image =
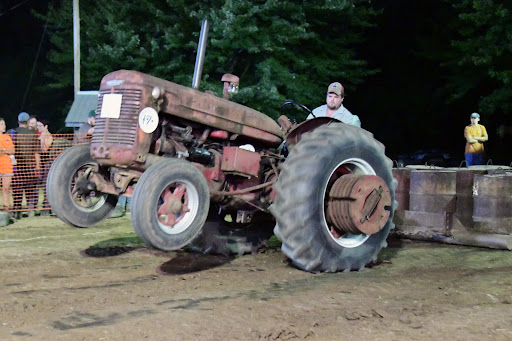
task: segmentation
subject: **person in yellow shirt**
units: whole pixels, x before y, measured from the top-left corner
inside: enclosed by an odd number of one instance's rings
[[[478,124],[480,119],[480,115],[476,112],[471,114],[470,118],[471,124],[465,127],[464,132],[464,136],[466,140],[465,152],[465,156],[467,167],[474,165],[479,165],[483,164],[484,158],[484,147],[483,142],[488,141],[488,137],[486,129],[483,125]]]

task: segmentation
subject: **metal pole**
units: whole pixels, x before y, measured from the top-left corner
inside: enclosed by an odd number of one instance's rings
[[[202,23],[196,59],[192,84],[192,88],[199,89],[199,86],[201,78],[204,61],[205,51],[206,49],[209,25],[208,19],[204,19]]]
[[[73,0],[73,36],[74,58],[74,92],[75,98],[80,89],[80,32],[79,9],[79,0]]]

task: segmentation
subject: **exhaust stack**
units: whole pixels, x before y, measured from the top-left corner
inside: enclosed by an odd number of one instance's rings
[[[209,28],[209,24],[208,19],[203,19],[202,23],[196,59],[192,84],[192,88],[199,89],[203,66],[208,34]]]

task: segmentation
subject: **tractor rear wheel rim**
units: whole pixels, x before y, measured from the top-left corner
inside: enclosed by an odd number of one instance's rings
[[[368,234],[354,231],[352,232],[348,232],[335,226],[328,218],[330,215],[328,211],[329,203],[329,195],[336,181],[342,177],[348,175],[357,175],[361,176],[370,175],[376,175],[376,173],[372,166],[366,161],[360,158],[349,158],[340,162],[333,168],[328,181],[324,189],[324,225],[331,239],[342,247],[351,248],[357,247],[365,243],[371,235]]]

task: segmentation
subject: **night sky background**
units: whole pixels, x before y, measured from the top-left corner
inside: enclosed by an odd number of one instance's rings
[[[385,10],[378,20],[376,29],[368,34],[368,43],[359,51],[359,57],[368,61],[371,68],[381,68],[381,73],[370,77],[352,93],[347,93],[344,103],[349,110],[360,117],[364,128],[372,132],[386,147],[386,152],[392,159],[399,153],[409,152],[422,148],[436,148],[452,154],[456,159],[462,161],[465,141],[463,135],[464,126],[469,124],[469,115],[477,110],[478,96],[469,96],[458,102],[448,103],[447,96],[440,91],[444,81],[442,71],[438,65],[414,53],[417,48],[418,36],[427,37],[432,51],[448,46],[449,40],[443,33],[443,16],[451,15],[449,6],[439,1],[384,0],[379,2]],[[48,0],[0,0],[8,2],[0,13],[0,35],[2,43],[0,86],[0,117],[4,117],[8,128],[15,127],[19,111],[25,111],[50,121],[50,131],[54,133],[72,132],[63,123],[52,119],[52,112],[63,109],[55,107],[57,102],[73,100],[73,93],[62,93],[60,98],[50,97],[37,89],[43,84],[42,74],[37,72],[46,61],[46,52],[49,47],[47,35],[43,39],[44,23],[34,18],[30,11],[46,12]],[[482,113],[481,121],[487,128],[490,138],[486,148],[491,157],[493,153],[503,147],[503,141],[499,141],[493,137],[499,117],[491,118]]]

